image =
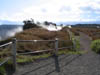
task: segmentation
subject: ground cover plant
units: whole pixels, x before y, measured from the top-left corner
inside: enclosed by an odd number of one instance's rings
[[[94,40],[92,43],[91,47],[93,51],[100,54],[100,40]]]
[[[72,28],[72,31],[77,31],[82,32],[86,34],[92,38],[92,40],[95,40],[100,39],[100,28],[93,28],[89,27],[91,28],[87,27],[75,27],[77,28]]]
[[[64,46],[68,47],[66,46],[71,46],[72,44],[72,43],[69,39],[69,35],[67,31],[63,30],[57,31],[49,31],[45,29],[39,28],[31,28],[33,29],[29,29],[22,32],[18,34],[17,33],[15,37],[19,40],[55,40],[55,38],[58,38],[60,40],[69,40],[69,42],[60,42],[59,44],[60,48],[62,46],[63,47]],[[56,43],[52,42],[37,42],[35,43],[31,42],[33,43],[17,43],[17,49],[19,52],[30,51],[42,50],[47,49],[54,49],[54,44]]]

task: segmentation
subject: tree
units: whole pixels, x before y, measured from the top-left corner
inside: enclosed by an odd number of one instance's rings
[[[24,25],[23,28],[24,30],[27,29],[34,28],[38,28],[40,27],[36,24],[35,24],[33,19],[31,17],[31,20],[25,20],[23,21]]]
[[[46,25],[50,25],[50,23],[46,21],[44,21],[45,26]]]

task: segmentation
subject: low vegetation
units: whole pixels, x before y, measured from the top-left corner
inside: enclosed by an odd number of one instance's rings
[[[76,28],[72,28],[72,32],[74,32],[75,34],[76,31],[85,33],[86,34],[92,38],[92,40],[96,40],[100,39],[100,28],[95,28],[83,27],[74,27]]]
[[[75,36],[79,36],[80,34],[79,35],[80,30],[76,28],[71,28],[70,31],[72,31]]]
[[[79,40],[75,40],[76,45],[75,45],[77,50],[81,49],[80,48],[80,44]]]
[[[67,42],[65,41],[59,41],[59,48],[63,47],[72,46],[72,41],[69,40],[69,35],[67,31],[65,30],[67,29],[63,29],[58,31],[49,31],[45,29],[41,28],[29,28],[31,29],[27,29],[20,33],[17,33],[15,36],[16,39],[19,40],[55,40],[55,38],[58,38],[60,40],[68,40]],[[54,49],[55,47],[55,43],[53,42],[36,42],[32,43],[34,42],[30,42],[24,43],[26,42],[20,43],[22,42],[17,42],[17,53],[31,52],[39,50],[43,50]],[[0,58],[5,58],[9,56],[11,56],[11,51],[12,47],[11,45],[6,47],[0,48],[1,52],[0,53]],[[12,38],[9,39],[5,40],[4,40],[0,42],[1,45],[8,42],[12,40]],[[19,60],[16,61],[20,62],[27,61],[25,60],[29,57],[26,58],[24,55],[25,59],[23,60],[21,60],[19,59],[24,57],[22,56],[18,56]],[[38,58],[36,57],[33,57],[34,55],[31,57],[33,58],[29,58],[28,61],[30,61],[35,58]],[[39,56],[38,57],[41,57],[41,55]],[[42,55],[44,56],[45,56],[47,55]],[[70,51],[70,48],[69,49]]]
[[[4,65],[0,66],[0,75],[6,75],[6,71]]]
[[[41,28],[30,28],[32,29],[28,29],[20,33],[16,34],[16,36],[14,36],[18,39],[16,40],[55,40],[55,38],[58,38],[60,40],[69,40],[69,36],[68,32],[63,30],[57,31],[49,31],[45,29]],[[54,49],[54,42],[36,42],[32,43],[34,42],[24,43],[18,42],[17,45],[17,50],[20,52],[26,52],[39,50],[43,50]],[[70,41],[68,42],[59,42],[59,47],[70,46],[72,45],[72,42]]]
[[[7,75],[7,70],[8,72],[7,68],[10,70],[14,69],[13,68],[11,60],[9,60],[9,61],[5,63],[1,66],[0,67],[0,75]],[[2,58],[0,58],[0,62],[3,62],[5,60]]]
[[[17,56],[17,63],[22,64],[33,62],[36,60],[47,58],[52,56],[52,54],[50,53],[43,53],[43,54],[32,56],[34,55],[26,55],[28,56],[24,55]],[[58,53],[58,57],[59,55],[68,54],[84,54],[86,52],[82,51],[76,51],[70,50],[70,51],[67,49],[63,50],[59,50]]]
[[[17,56],[17,63],[21,64],[25,63],[32,62],[38,59],[49,58],[47,57],[51,56],[48,52],[47,54],[35,55],[36,56],[32,55],[34,56],[30,55],[21,55]]]
[[[100,40],[94,40],[92,43],[91,47],[93,51],[100,54]]]

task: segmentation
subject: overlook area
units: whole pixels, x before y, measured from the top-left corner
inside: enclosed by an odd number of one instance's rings
[[[73,28],[64,27],[60,30],[56,31],[50,31],[46,29],[40,27],[38,28],[33,28],[25,29],[25,30],[17,34],[13,37],[20,41],[23,40],[55,40],[55,38],[58,38],[58,49],[64,47],[75,46],[72,48],[66,48],[59,50],[58,51],[57,59],[55,56],[54,56],[52,51],[48,52],[49,51],[45,52],[41,53],[41,52],[36,54],[31,52],[41,51],[43,50],[54,49],[55,51],[55,47],[54,43],[50,42],[43,42],[37,43],[39,42],[31,43],[29,42],[25,43],[17,42],[16,46],[17,54],[17,68],[15,72],[12,70],[11,69],[13,68],[6,68],[7,74],[14,75],[41,75],[39,74],[46,75],[60,75],[58,74],[64,75],[68,74],[75,75],[79,74],[80,75],[91,75],[91,74],[95,75],[100,74],[99,68],[100,68],[99,64],[100,62],[99,60],[100,56],[99,54],[97,54],[93,51],[92,50],[91,45],[94,40],[99,40],[100,38],[99,36],[95,36],[95,38],[93,37],[94,33],[92,32],[99,33],[99,29],[97,28],[89,28],[71,27]],[[9,52],[11,47],[9,47],[6,53],[3,53],[3,50],[2,50],[1,58],[3,58],[7,57],[11,55]],[[19,54],[27,53],[27,52],[32,54],[18,55]],[[59,72],[57,72],[57,69],[59,69]],[[61,41],[61,40],[65,40],[66,41]],[[94,35],[98,35],[100,34],[96,34]],[[59,66],[59,68],[56,67]],[[8,54],[10,55],[5,55]],[[57,64],[58,61],[58,66]],[[4,49],[6,48],[2,48]],[[11,38],[10,39],[11,41]]]
[[[100,75],[100,0],[0,0],[0,75]]]

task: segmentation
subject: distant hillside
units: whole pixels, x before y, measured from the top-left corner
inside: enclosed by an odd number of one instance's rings
[[[14,21],[4,20],[0,20],[0,25],[5,24],[16,24],[21,25],[19,24],[23,25],[23,23],[22,22]]]
[[[72,25],[72,27],[87,27],[98,28],[96,27],[100,28],[100,24],[75,24],[77,25]]]

